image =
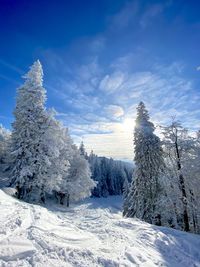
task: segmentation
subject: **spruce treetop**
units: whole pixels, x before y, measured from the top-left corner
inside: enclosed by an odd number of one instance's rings
[[[137,112],[136,123],[135,130],[139,129],[143,129],[143,130],[148,128],[150,131],[150,128],[152,132],[154,131],[154,127],[153,123],[149,121],[149,114],[145,106],[145,104],[141,101],[138,106],[137,108]]]
[[[22,77],[26,79],[26,83],[31,84],[35,86],[42,86],[43,84],[43,69],[41,64],[39,60],[38,60],[33,63],[33,64],[30,68],[30,70]]]
[[[45,109],[44,104],[45,106],[46,96],[46,91],[43,87],[43,71],[42,66],[39,60],[38,60],[36,61],[35,61],[26,74],[21,77],[25,79],[25,80],[24,84],[20,87],[19,88],[17,92],[17,103],[16,108],[17,112],[15,110],[13,114],[18,115],[15,113],[23,112],[23,110],[33,110],[34,108],[34,113],[40,106],[40,108]],[[25,109],[22,108],[24,107]]]

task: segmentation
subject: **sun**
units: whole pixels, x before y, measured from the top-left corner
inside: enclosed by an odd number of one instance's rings
[[[129,118],[125,118],[123,122],[122,123],[122,127],[125,132],[132,132],[134,127],[134,123],[133,119]]]

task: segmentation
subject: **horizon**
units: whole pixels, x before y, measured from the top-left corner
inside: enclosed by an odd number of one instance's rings
[[[168,124],[173,116],[192,132],[200,129],[200,111],[199,107],[200,93],[200,64],[198,56],[198,45],[200,41],[200,27],[199,4],[195,1],[138,1],[112,0],[76,2],[68,1],[61,1],[59,6],[55,1],[31,2],[10,0],[1,2],[0,21],[2,27],[1,31],[0,80],[1,107],[0,122],[4,127],[11,129],[12,113],[15,106],[16,89],[23,84],[22,75],[26,73],[34,61],[39,58],[43,66],[44,74],[44,87],[47,91],[47,108],[54,108],[58,113],[57,117],[69,130],[72,137],[77,145],[83,140],[87,151],[93,150],[95,154],[121,160],[132,161],[133,157],[133,132],[136,107],[140,101],[144,102],[154,124]]]

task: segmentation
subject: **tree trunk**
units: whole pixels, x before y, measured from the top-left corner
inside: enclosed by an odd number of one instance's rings
[[[60,204],[63,205],[64,205],[65,195],[66,194],[61,192],[60,195]]]
[[[193,227],[194,233],[197,233],[198,232],[197,227],[197,218],[196,213],[194,208],[195,206],[195,201],[193,192],[190,188],[190,198],[191,204],[192,208],[191,206],[192,213]]]
[[[45,203],[45,198],[44,185],[42,185],[41,190],[40,197],[40,199],[44,205]]]
[[[67,193],[67,207],[69,207],[69,204],[70,194]]]
[[[185,187],[184,178],[181,172],[181,170],[180,155],[179,151],[177,139],[177,135],[176,134],[175,149],[176,147],[177,161],[177,166],[179,173],[179,181],[182,195],[183,211],[184,230],[185,231],[187,232],[190,231],[189,222],[189,218],[187,208],[187,197]]]

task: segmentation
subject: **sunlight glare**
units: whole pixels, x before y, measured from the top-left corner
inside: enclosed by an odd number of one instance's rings
[[[122,127],[125,132],[132,132],[134,127],[134,121],[130,118],[125,118],[123,122],[122,123]]]

